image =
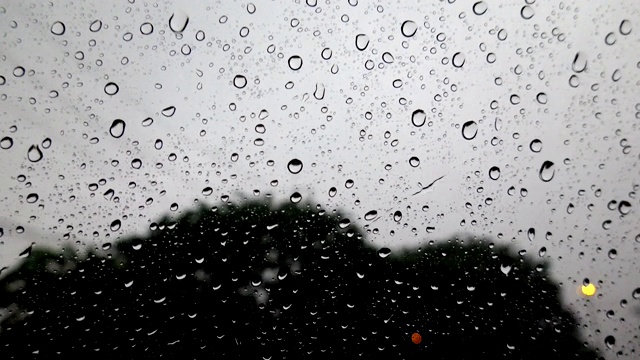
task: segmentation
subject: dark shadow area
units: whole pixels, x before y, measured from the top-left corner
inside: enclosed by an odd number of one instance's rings
[[[594,359],[598,356],[579,339],[575,318],[560,304],[557,286],[548,278],[547,264],[518,254],[507,246],[492,244],[490,240],[459,237],[392,254],[367,246],[363,235],[348,220],[309,206],[284,205],[276,208],[264,203],[250,203],[239,206],[202,207],[175,220],[162,219],[147,238],[131,237],[110,245],[104,244],[83,253],[71,247],[54,251],[34,248],[17,268],[6,271],[0,282],[0,305],[5,314],[0,326],[0,352],[2,359],[41,358],[142,359],[333,359]],[[422,340],[418,345],[411,342],[413,333],[420,333]]]

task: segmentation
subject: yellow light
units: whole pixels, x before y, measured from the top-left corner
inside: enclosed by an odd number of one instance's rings
[[[581,290],[584,295],[588,296],[592,296],[595,294],[596,290],[596,288],[594,284],[590,283],[586,285],[582,285]]]

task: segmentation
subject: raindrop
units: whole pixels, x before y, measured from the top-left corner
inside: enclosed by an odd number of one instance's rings
[[[298,70],[302,67],[303,62],[301,57],[296,55],[295,56],[291,56],[288,61],[288,64],[291,70],[297,71]]]
[[[256,10],[256,6],[252,3],[249,3],[247,6],[247,12],[250,14],[254,14]]]
[[[604,341],[607,348],[612,349],[615,344],[616,340],[614,336],[610,335],[606,337],[605,337]]]
[[[512,268],[512,265],[508,264],[501,264],[500,267],[501,272],[502,272],[506,275],[508,275]]]
[[[610,45],[614,45],[616,41],[616,37],[615,33],[611,32],[605,36],[605,44]]]
[[[396,222],[400,222],[402,218],[402,214],[401,211],[396,211],[393,215],[393,220]]]
[[[25,258],[30,256],[33,248],[34,243],[31,244],[31,245],[20,253],[19,254],[18,256],[22,258]]]
[[[330,197],[334,197],[335,196],[337,192],[337,188],[336,187],[332,187],[330,188],[328,193]]]
[[[210,196],[212,194],[213,190],[211,187],[205,187],[204,189],[203,187],[202,194],[205,196]]]
[[[587,65],[587,58],[585,54],[581,52],[577,52],[575,56],[574,57],[572,64],[572,70],[577,73],[581,73],[582,72],[586,69]]]
[[[290,173],[295,174],[296,174],[300,173],[303,167],[303,162],[298,159],[294,158],[288,162],[287,167]]]
[[[187,14],[183,12],[179,12],[171,15],[169,19],[169,26],[171,30],[175,33],[179,33],[183,32],[186,28],[188,24],[189,20],[189,18]]]
[[[391,253],[391,251],[389,248],[385,247],[378,249],[378,255],[380,258],[384,258],[388,257]]]
[[[367,47],[368,46],[370,41],[367,35],[363,34],[358,34],[356,37],[355,44],[357,49],[361,51],[364,51]]]
[[[542,249],[541,247],[538,253],[540,257],[544,257],[546,253],[547,250],[546,247],[542,247]]]
[[[602,228],[605,230],[609,230],[611,227],[612,221],[610,220],[605,220],[602,224]]]
[[[555,171],[554,167],[554,163],[550,161],[544,161],[539,171],[539,177],[542,181],[547,182],[551,181],[553,179]]]
[[[630,212],[631,208],[631,204],[627,201],[623,201],[625,200],[621,201],[620,202],[618,208],[619,212],[623,215],[627,215]]]
[[[407,20],[402,23],[401,27],[401,31],[404,36],[410,38],[408,37],[412,37],[416,34],[417,30],[417,26],[415,22],[410,20]]]
[[[13,139],[10,137],[6,136],[1,139],[0,140],[0,148],[5,149],[5,150],[11,148],[13,144]]]
[[[102,27],[102,21],[100,20],[94,20],[90,25],[90,30],[91,32],[95,32],[99,31]]]
[[[321,57],[325,60],[329,60],[332,56],[332,50],[329,48],[324,48],[321,53]]]
[[[457,68],[461,68],[464,65],[465,61],[465,56],[460,52],[458,52],[454,54],[452,58],[452,62],[453,66]]]
[[[521,12],[520,12],[523,19],[528,20],[532,18],[535,14],[535,12],[533,8],[530,6],[526,5],[521,8]]]
[[[350,179],[348,179],[345,183],[345,187],[349,189],[350,188],[352,188],[354,184],[354,181]]]
[[[622,35],[629,35],[632,30],[630,21],[625,19],[620,23],[619,30]]]
[[[111,136],[115,138],[119,138],[123,136],[125,130],[126,124],[123,120],[119,119],[115,119],[112,123],[109,129],[109,132]]]
[[[111,232],[112,231],[118,231],[121,227],[121,222],[118,218],[117,220],[114,220],[110,225]]]
[[[412,114],[411,120],[413,125],[417,127],[420,127],[424,125],[426,121],[426,113],[421,109],[417,109],[419,110],[415,110]]]
[[[542,92],[541,92],[537,94],[536,99],[540,104],[546,104],[547,102],[547,97],[546,93]]]
[[[314,94],[313,92],[314,97],[318,100],[320,100],[324,99],[325,93],[325,87],[323,84],[317,83],[315,87]]]
[[[28,157],[29,161],[33,162],[37,162],[41,160],[43,158],[43,154],[38,145],[31,145],[29,149],[28,150]]]
[[[613,260],[614,259],[617,257],[617,251],[614,249],[610,249],[608,253],[608,257]]]
[[[168,117],[170,117],[174,115],[176,111],[176,107],[174,106],[171,106],[164,108],[161,112],[163,116]]]
[[[537,139],[535,139],[530,142],[530,149],[532,152],[539,153],[542,149],[542,144],[541,140]]]
[[[247,80],[245,76],[241,75],[236,75],[233,80],[233,84],[236,88],[240,89],[244,88],[247,84]]]
[[[390,64],[394,62],[394,58],[392,54],[388,52],[384,52],[382,56],[382,59],[385,63]]]
[[[153,124],[153,119],[149,117],[147,118],[141,121],[143,122],[141,123],[143,127],[147,127]]]
[[[142,161],[140,159],[136,158],[131,161],[131,167],[135,169],[140,169],[142,165]]]
[[[148,22],[144,22],[140,27],[140,32],[144,35],[148,35],[152,33],[154,29],[152,24]]]
[[[473,12],[477,15],[481,15],[485,14],[488,9],[488,8],[487,4],[483,1],[479,1],[474,4],[472,8]]]
[[[467,140],[471,140],[475,138],[477,134],[478,130],[478,126],[476,122],[472,120],[470,120],[463,124],[462,129],[462,134],[463,138]]]
[[[59,21],[57,21],[53,23],[51,27],[51,33],[53,33],[55,35],[62,35],[64,34],[66,29],[65,25],[61,22]]]
[[[493,180],[498,180],[500,176],[500,171],[499,167],[495,166],[494,166],[490,168],[489,173],[489,177]]]
[[[34,193],[31,193],[27,195],[26,199],[27,203],[28,203],[32,204],[36,202],[39,198],[38,194]]]
[[[413,157],[410,158],[409,161],[410,166],[414,167],[414,168],[419,166],[420,165],[420,161],[418,157],[413,156]]]
[[[294,192],[290,197],[290,201],[295,204],[300,202],[302,199],[302,197],[300,193],[298,192]]]
[[[364,215],[364,219],[367,221],[371,221],[376,218],[378,214],[377,210],[371,210]]]
[[[640,288],[635,288],[637,289],[633,290],[632,294],[632,298],[636,300],[639,300],[640,298]]]
[[[344,229],[350,225],[350,220],[347,218],[340,220],[338,224],[339,228]]]
[[[195,37],[197,41],[203,41],[205,39],[205,35],[204,31],[200,30],[196,33]]]
[[[534,241],[535,237],[535,229],[533,228],[529,228],[527,232],[527,236],[529,240],[530,241]]]
[[[110,82],[106,84],[104,88],[104,92],[108,95],[112,96],[118,93],[119,89],[119,87],[116,83],[112,82]]]
[[[158,150],[162,149],[163,145],[163,141],[160,139],[156,139],[155,144],[154,142],[154,147],[157,151]]]

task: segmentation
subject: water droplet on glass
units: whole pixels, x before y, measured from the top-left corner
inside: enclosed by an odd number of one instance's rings
[[[602,224],[602,228],[605,230],[609,230],[611,227],[612,221],[610,220],[605,220]]]
[[[324,48],[321,53],[321,57],[325,60],[329,60],[332,56],[332,50],[329,48]]]
[[[114,220],[110,225],[111,232],[112,231],[118,231],[121,227],[121,222],[118,218],[117,220]]]
[[[301,57],[296,55],[292,56],[291,56],[288,61],[288,64],[291,70],[297,71],[298,70],[302,67],[303,62]]]
[[[288,162],[287,167],[290,173],[295,174],[296,174],[300,173],[303,167],[303,162],[298,159],[294,158]]]
[[[547,182],[551,181],[553,179],[555,171],[554,164],[553,162],[549,161],[544,161],[539,171],[539,177],[542,181]]]
[[[610,249],[608,253],[608,257],[613,260],[614,259],[617,257],[617,251],[614,249]]]
[[[472,7],[473,12],[477,15],[481,15],[485,14],[488,9],[488,8],[487,4],[483,1],[479,1],[479,2],[474,3]]]
[[[615,345],[616,341],[615,337],[611,335],[608,335],[610,336],[605,337],[604,341],[607,348],[611,349]]]
[[[546,104],[547,102],[547,97],[546,93],[542,92],[541,92],[537,94],[536,99],[540,104]]]
[[[396,211],[393,215],[393,220],[396,222],[400,222],[402,218],[402,214],[401,211]]]
[[[350,224],[350,220],[347,218],[343,219],[341,219],[338,224],[339,228],[343,229],[349,226]]]
[[[586,69],[587,65],[587,59],[586,55],[582,52],[577,52],[575,56],[574,57],[572,64],[572,70],[577,73],[581,73],[582,72]]]
[[[170,117],[174,115],[176,111],[176,107],[174,106],[171,106],[164,108],[161,112],[163,116],[168,117]]]
[[[9,149],[11,148],[13,144],[13,140],[11,137],[5,136],[0,141],[0,148],[5,149]]]
[[[144,35],[148,35],[152,33],[154,29],[153,25],[147,21],[140,26],[140,32]]]
[[[409,161],[410,166],[414,167],[414,168],[419,166],[420,165],[420,161],[418,157],[413,156],[413,157],[410,158]]]
[[[39,197],[38,194],[34,193],[31,193],[27,195],[26,199],[27,203],[33,204],[34,203],[37,201],[38,201]]]
[[[385,63],[390,64],[394,62],[394,58],[392,54],[388,52],[384,52],[382,56],[382,59]]]
[[[152,125],[154,120],[151,118],[149,117],[145,119],[141,123],[143,127],[147,127],[151,125]]]
[[[627,201],[623,201],[625,200],[621,201],[620,202],[618,208],[619,212],[623,215],[627,215],[630,212],[631,208],[631,204]]]
[[[526,20],[528,20],[532,18],[535,14],[535,12],[533,8],[530,6],[526,5],[521,8],[521,17]]]
[[[378,213],[377,210],[371,210],[364,215],[364,219],[367,221],[371,221],[376,218]]]
[[[295,204],[300,202],[302,199],[302,197],[300,193],[298,192],[294,192],[290,197],[290,201]]]
[[[424,125],[426,121],[426,114],[423,109],[418,109],[413,112],[411,118],[412,124],[417,127],[420,127]]]
[[[212,194],[213,190],[211,187],[205,187],[204,189],[203,187],[202,194],[205,196],[210,196]]]
[[[90,25],[90,30],[91,32],[95,32],[99,31],[102,27],[102,21],[100,20],[94,20]]]
[[[111,136],[115,138],[119,138],[123,135],[125,130],[126,124],[123,120],[119,119],[115,119],[112,123],[109,129],[109,132]]]
[[[531,141],[530,146],[529,146],[531,151],[537,153],[541,151],[542,149],[542,144],[541,140],[537,139],[535,139]]]
[[[529,240],[530,241],[534,241],[535,237],[535,229],[533,228],[529,228],[527,232],[527,236]]]
[[[478,130],[478,126],[476,122],[472,120],[465,122],[462,127],[462,134],[463,138],[467,140],[471,140],[475,138],[477,134]]]
[[[247,84],[247,80],[245,76],[241,75],[236,75],[233,80],[233,84],[236,88],[240,89],[244,88]]]
[[[30,256],[32,252],[33,246],[36,243],[32,243],[31,245],[20,253],[19,254],[18,256],[22,258],[25,258]]]
[[[38,145],[31,145],[29,149],[28,150],[28,160],[32,162],[36,162],[40,161],[43,157],[43,154]]]
[[[131,167],[135,169],[140,169],[142,165],[142,161],[141,160],[136,158],[131,161]]]
[[[490,168],[489,173],[489,177],[493,180],[498,180],[500,176],[500,171],[499,167],[495,166],[494,166]]]
[[[407,20],[403,22],[401,26],[401,30],[402,34],[406,37],[412,37],[416,34],[417,30],[417,26],[415,22],[410,20]]]
[[[358,34],[356,37],[355,44],[357,49],[361,51],[364,51],[367,47],[368,46],[370,41],[367,35],[363,34]]]
[[[633,299],[638,300],[640,299],[640,288],[635,288],[637,289],[634,289],[632,293],[632,297]]]
[[[508,275],[512,268],[512,265],[508,264],[501,264],[500,267],[501,272],[505,274],[506,275]]]
[[[330,197],[334,197],[337,193],[337,189],[336,187],[332,187],[330,188],[328,193]]]
[[[452,59],[452,63],[454,67],[460,68],[464,65],[465,61],[465,57],[461,52],[457,52],[453,55]]]
[[[59,21],[57,21],[53,23],[51,27],[51,33],[53,33],[55,35],[62,35],[64,34],[66,29],[65,25],[61,22]]]
[[[380,258],[384,258],[388,257],[391,253],[391,251],[389,248],[385,247],[378,249],[378,255]]]
[[[630,21],[625,19],[620,23],[619,30],[622,35],[626,35],[625,36],[630,34],[632,30],[631,23]]]
[[[541,247],[538,253],[540,257],[544,257],[546,253],[547,250],[546,247]]]
[[[180,33],[184,31],[188,25],[189,19],[188,15],[184,12],[180,11],[182,12],[173,13],[169,19],[169,26],[171,30],[175,33]]]

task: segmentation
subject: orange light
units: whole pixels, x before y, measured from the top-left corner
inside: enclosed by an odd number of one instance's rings
[[[411,337],[411,341],[416,345],[421,343],[422,339],[421,335],[418,333],[413,333]]]

